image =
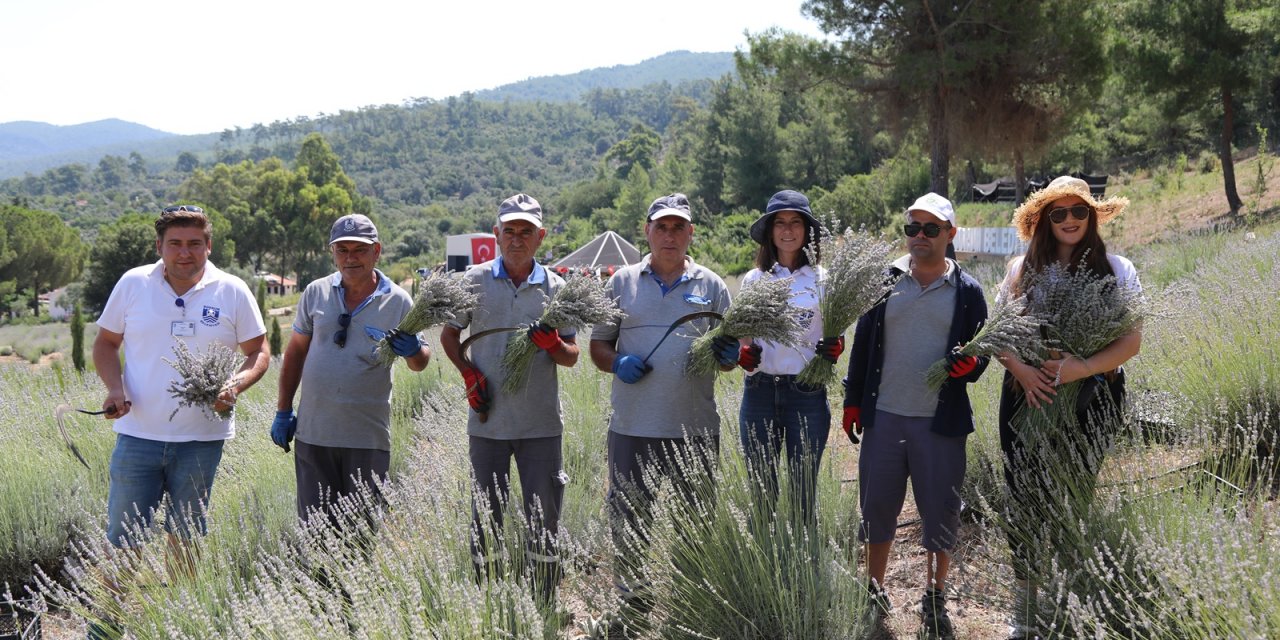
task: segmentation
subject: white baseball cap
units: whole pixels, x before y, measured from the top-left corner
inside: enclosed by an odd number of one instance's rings
[[[948,199],[932,192],[919,197],[905,212],[909,219],[910,212],[916,210],[923,211],[932,215],[942,221],[955,226],[955,214],[953,205]]]

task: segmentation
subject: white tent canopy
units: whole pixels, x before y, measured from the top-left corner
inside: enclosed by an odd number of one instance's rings
[[[613,231],[605,231],[583,246],[550,266],[555,269],[564,268],[568,269],[621,267],[639,262],[642,256],[641,252],[633,245]]]

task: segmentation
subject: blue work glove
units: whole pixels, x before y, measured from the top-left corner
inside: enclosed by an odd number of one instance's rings
[[[277,411],[271,427],[271,436],[274,443],[282,448],[286,453],[290,451],[289,443],[293,440],[297,426],[297,418],[292,409]]]
[[[387,333],[386,338],[392,349],[395,354],[402,357],[408,358],[418,354],[421,349],[422,343],[416,334],[402,332],[396,328]]]
[[[721,335],[715,337],[711,340],[711,344],[715,358],[722,367],[735,366],[739,365],[740,351],[739,339],[728,336]]]
[[[651,368],[644,363],[639,357],[632,355],[627,355],[619,354],[613,362],[612,369],[614,374],[625,383],[629,384],[633,384],[639,381]]]

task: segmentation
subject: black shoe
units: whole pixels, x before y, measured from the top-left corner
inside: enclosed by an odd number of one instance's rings
[[[921,601],[921,637],[927,640],[953,640],[955,636],[952,623],[946,609],[946,597],[943,592],[935,589],[927,589]]]
[[[873,582],[867,585],[867,589],[868,593],[867,598],[867,611],[868,619],[873,629],[881,627],[885,624],[885,621],[892,611],[892,604],[885,590]]]

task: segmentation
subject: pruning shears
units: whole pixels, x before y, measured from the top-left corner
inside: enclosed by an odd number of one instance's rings
[[[647,366],[648,361],[661,345],[678,327],[691,321],[701,318],[711,318],[719,320],[723,320],[723,314],[713,311],[697,311],[677,318],[668,328],[662,337],[641,362]]]
[[[475,333],[471,333],[460,345],[459,356],[462,361],[469,366],[474,368],[474,364],[467,355],[467,351],[472,343],[480,338],[499,333],[519,331],[519,327],[499,327],[489,329]],[[481,423],[487,422],[487,411],[481,412],[477,411],[477,416]]]

